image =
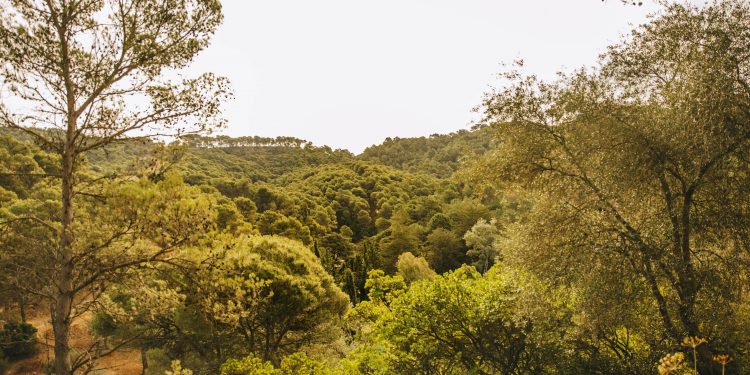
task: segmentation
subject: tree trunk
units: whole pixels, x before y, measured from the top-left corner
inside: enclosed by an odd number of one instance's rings
[[[69,126],[68,144],[62,158],[63,169],[62,178],[62,204],[61,227],[58,260],[58,270],[55,280],[55,300],[53,308],[52,321],[55,343],[55,348],[54,370],[56,375],[69,375],[73,372],[70,357],[70,337],[71,315],[74,294],[72,281],[73,277],[72,247],[73,241],[72,226],[73,218],[74,172],[74,158],[72,140],[72,132]]]
[[[679,238],[678,247],[674,251],[681,256],[678,273],[679,287],[678,293],[679,301],[677,312],[680,320],[688,336],[704,338],[695,313],[696,303],[700,288],[692,258],[691,243],[692,224],[691,219],[691,210],[693,203],[693,196],[695,192],[695,184],[687,190],[684,199],[680,219],[681,232]],[[699,345],[696,351],[697,359],[695,365],[700,375],[711,375],[715,374],[712,358],[712,353],[709,344]]]
[[[147,351],[145,347],[141,347],[140,350],[141,354],[141,358],[142,368],[141,375],[146,375],[147,367],[148,369],[148,364]]]
[[[25,295],[24,293],[20,293],[18,297],[19,298],[18,302],[19,306],[19,309],[20,319],[22,323],[26,323],[27,321],[26,306],[26,300]]]
[[[65,305],[70,306],[70,304],[65,302],[63,298],[60,298],[56,305],[56,309],[53,320],[54,341],[55,339],[54,351],[55,355],[54,360],[54,370],[56,375],[70,375],[72,371],[71,366],[69,345],[70,331],[69,317],[64,316],[64,313],[60,313],[57,309],[65,309]]]

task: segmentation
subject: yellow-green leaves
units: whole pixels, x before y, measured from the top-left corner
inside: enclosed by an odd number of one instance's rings
[[[750,92],[748,88],[750,45],[750,9],[747,2],[727,0],[701,6],[675,3],[603,54],[599,67],[582,68],[547,82],[515,72],[507,75],[511,84],[488,95],[485,105],[486,122],[494,131],[498,146],[472,169],[476,181],[494,185],[513,195],[520,190],[532,207],[502,238],[503,259],[561,285],[573,285],[579,293],[581,311],[594,330],[607,332],[600,341],[620,342],[615,333],[624,326],[654,343],[664,339],[677,344],[685,334],[697,337],[709,331],[735,343],[743,326],[732,316],[735,303],[747,303],[747,296],[731,292],[747,281],[747,269],[734,266],[746,262],[747,243],[737,246],[737,239],[749,236],[748,165],[745,161],[750,150]]]

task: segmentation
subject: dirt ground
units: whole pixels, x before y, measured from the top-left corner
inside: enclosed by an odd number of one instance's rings
[[[12,363],[6,375],[43,375],[45,366],[53,357],[53,336],[48,316],[38,314],[27,321],[38,329],[37,336],[39,343],[39,353],[34,357]],[[142,370],[139,351],[131,350],[121,350],[96,362],[98,370],[93,373],[99,375],[140,375]],[[73,347],[87,347],[93,342],[90,328],[90,316],[83,316],[75,321],[71,331],[71,343]]]

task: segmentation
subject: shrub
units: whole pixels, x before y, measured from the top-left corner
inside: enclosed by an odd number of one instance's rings
[[[221,367],[221,375],[281,375],[280,371],[275,369],[270,362],[266,362],[252,355],[250,355],[242,359],[231,359],[225,362]]]
[[[10,322],[4,324],[4,328],[0,333],[0,349],[4,355],[10,361],[29,357],[37,352],[37,340],[36,335],[37,329],[30,324],[26,323]]]
[[[0,375],[5,374],[9,366],[9,364],[6,358],[0,354]]]

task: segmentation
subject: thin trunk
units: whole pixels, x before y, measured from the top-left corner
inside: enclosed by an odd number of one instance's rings
[[[644,272],[643,273],[648,283],[652,293],[652,295],[656,301],[659,314],[662,320],[662,323],[669,337],[678,342],[679,342],[681,338],[671,318],[666,300],[660,290],[649,259],[644,255],[642,253],[643,268]]]
[[[55,8],[50,5],[50,12],[56,27],[60,45],[60,66],[65,89],[66,109],[67,114],[66,125],[65,144],[61,151],[62,177],[62,199],[60,240],[57,257],[57,273],[54,280],[55,296],[52,314],[52,324],[55,341],[55,355],[54,370],[56,375],[72,375],[72,368],[70,354],[70,334],[72,305],[74,299],[73,276],[73,248],[74,236],[72,232],[72,226],[74,219],[74,207],[75,165],[76,157],[75,140],[77,128],[76,101],[75,85],[72,78],[72,71],[69,46],[69,20],[71,8],[63,1],[59,14]]]
[[[680,221],[681,231],[679,247],[675,250],[680,256],[681,265],[678,274],[679,286],[678,295],[680,300],[678,308],[678,315],[688,336],[703,337],[695,313],[696,302],[700,288],[692,259],[691,238],[692,227],[691,218],[691,211],[695,189],[695,184],[686,191],[681,212]],[[715,374],[715,369],[712,365],[712,351],[708,345],[702,345],[697,348],[697,354],[694,350],[694,364],[699,374],[708,375]]]
[[[214,347],[215,351],[217,368],[219,368],[224,361],[222,348],[221,343],[221,341],[217,333],[217,329],[212,331],[212,336],[214,344]]]
[[[148,364],[147,351],[145,347],[141,347],[140,350],[141,354],[141,358],[142,368],[141,375],[146,375]]]
[[[18,302],[19,306],[19,310],[21,322],[25,323],[27,322],[26,307],[26,301],[25,294],[21,293],[20,295],[19,293],[19,300]]]
[[[678,314],[688,336],[701,336],[700,329],[695,316],[695,305],[699,287],[697,283],[694,266],[692,260],[691,246],[690,242],[691,238],[691,212],[692,200],[694,189],[690,187],[685,195],[681,212],[680,221],[681,232],[679,246],[675,251],[680,257],[680,261],[678,274],[679,286],[678,295],[680,299],[680,303],[678,307]]]
[[[73,237],[72,232],[74,182],[73,184],[74,158],[71,146],[63,155],[62,201],[61,230],[58,259],[59,269],[55,281],[55,292],[56,296],[53,310],[52,323],[55,341],[55,358],[54,369],[56,375],[71,375],[70,349],[69,345],[70,337],[71,315],[74,294],[72,282],[73,273],[72,254]]]

